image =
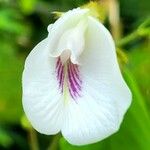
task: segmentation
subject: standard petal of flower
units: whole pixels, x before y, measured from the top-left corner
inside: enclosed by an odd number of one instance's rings
[[[88,27],[86,35],[86,39],[85,48],[80,58],[81,65],[79,68],[82,80],[82,87],[81,96],[75,101],[69,101],[65,108],[65,119],[62,130],[63,135],[71,144],[80,145],[88,144],[96,142],[101,140],[105,138],[118,131],[124,115],[131,102],[131,93],[123,79],[118,66],[114,44],[111,36],[105,27],[101,24],[95,19],[91,17],[89,17]]]
[[[104,96],[107,96],[116,101],[118,107],[116,108],[119,110],[120,122],[122,121],[123,117],[124,114],[130,105],[131,103],[132,96],[130,90],[126,84],[123,78],[118,64],[117,59],[114,42],[109,32],[100,22],[95,19],[91,17],[89,17],[89,29],[87,33],[86,46],[81,59],[82,68],[81,69],[84,75],[89,77],[93,81],[89,84],[93,83],[93,84],[99,92],[102,92]]]
[[[41,133],[48,134],[55,134],[60,131],[61,126],[62,122],[62,117],[63,103],[62,96],[58,90],[58,84],[55,75],[55,61],[53,58],[49,58],[48,52],[49,51],[45,48],[48,41],[49,40],[45,39],[36,46],[31,52],[27,58],[25,64],[25,66],[23,74],[23,104],[24,110],[29,120],[35,129]]]

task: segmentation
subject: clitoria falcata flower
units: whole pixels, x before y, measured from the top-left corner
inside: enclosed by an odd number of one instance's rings
[[[37,44],[26,59],[25,66],[23,73],[23,108],[29,120],[34,128],[41,133],[51,135],[61,132],[65,139],[70,143],[76,145],[81,145],[93,143],[101,140],[117,132],[123,119],[124,115],[128,108],[131,102],[131,93],[121,74],[117,60],[114,42],[108,30],[95,18],[89,15],[89,9],[82,9],[78,8],[67,12],[60,17],[55,23],[48,26],[48,35],[46,39]]]

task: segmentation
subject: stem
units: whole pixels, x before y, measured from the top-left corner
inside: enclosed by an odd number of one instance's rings
[[[30,149],[33,150],[39,150],[39,147],[37,137],[36,131],[32,128],[31,128],[28,130],[29,134],[29,141]]]
[[[119,41],[118,43],[117,41],[117,46],[120,47],[121,47],[128,44],[129,43],[135,40],[137,40],[143,37],[150,37],[150,26],[149,28],[150,24],[150,19],[147,19],[140,25],[139,26],[136,30],[120,40]]]
[[[118,43],[117,41],[117,46],[120,47],[121,47],[128,44],[129,43],[134,40],[139,38],[139,36],[136,31],[134,32],[133,32],[120,40],[119,41]]]
[[[109,14],[108,16],[110,24],[112,34],[115,40],[116,41],[121,38],[122,31],[121,28],[120,13],[119,4],[117,0],[108,0],[108,10]]]
[[[143,37],[147,37],[148,36],[149,38],[150,34],[150,30],[147,28],[143,29],[145,28],[141,29],[138,29],[125,37],[120,40],[118,40],[120,41],[115,44],[119,47],[124,47],[122,46],[126,45],[131,42],[135,40],[137,40]]]
[[[62,135],[58,134],[57,135],[53,137],[53,139],[49,146],[47,150],[57,150],[58,148],[58,143],[61,136]]]

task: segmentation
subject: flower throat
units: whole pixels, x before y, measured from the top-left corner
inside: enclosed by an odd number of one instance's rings
[[[61,92],[61,93],[65,94],[66,90],[68,90],[71,97],[75,100],[79,97],[81,97],[82,84],[82,80],[81,80],[79,68],[77,64],[73,64],[69,58],[65,63],[62,63],[61,59],[59,58],[61,57],[58,57],[56,63],[56,75],[59,87],[59,89]]]

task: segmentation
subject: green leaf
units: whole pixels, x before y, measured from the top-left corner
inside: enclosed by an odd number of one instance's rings
[[[12,145],[14,141],[13,140],[11,136],[9,136],[8,132],[1,128],[0,129],[0,145],[6,148],[10,147],[10,145]]]
[[[23,31],[27,31],[27,26],[26,28],[25,24],[23,24],[20,17],[22,17],[17,13],[20,13],[16,10],[12,9],[8,8],[10,9],[1,9],[0,12],[0,31],[2,31],[6,33],[4,34],[8,34],[5,32],[9,32],[15,34],[19,34],[23,32],[26,33]]]
[[[10,40],[9,44],[8,44],[4,42],[0,42],[1,47],[0,54],[0,122],[9,122],[13,123],[20,122],[20,118],[22,114],[23,110],[22,108],[21,85],[21,79],[23,67],[23,60],[21,57],[19,58],[15,51],[13,50],[17,48],[14,45],[10,44],[11,42]]]
[[[19,3],[20,1],[20,6],[22,11],[26,14],[30,14],[34,11],[36,6],[37,0],[20,0]]]

